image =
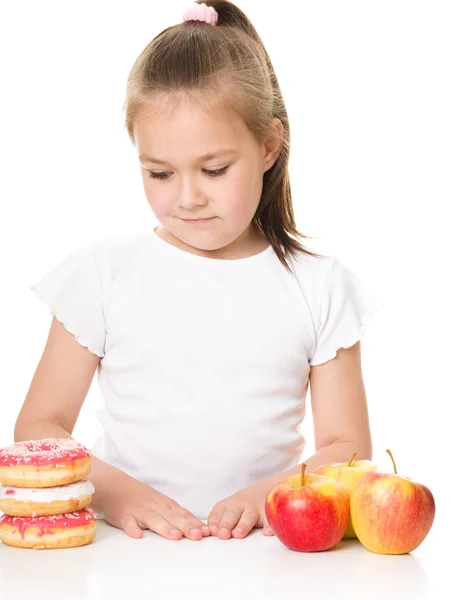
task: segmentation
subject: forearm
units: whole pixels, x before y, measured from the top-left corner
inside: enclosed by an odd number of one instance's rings
[[[301,464],[306,463],[306,473],[312,473],[318,467],[324,464],[338,462],[348,462],[354,453],[358,453],[354,460],[372,460],[372,453],[370,449],[361,447],[355,442],[349,441],[336,441],[320,449],[308,459],[303,461],[291,469],[266,479],[269,484],[273,483],[275,485],[281,481],[290,477],[301,473]]]
[[[92,468],[88,476],[89,480],[93,483],[95,490],[90,507],[99,512],[103,512],[105,503],[111,491],[119,486],[127,485],[127,481],[132,482],[137,481],[121,470],[92,455]],[[60,424],[47,420],[39,420],[31,423],[17,424],[14,433],[15,442],[29,440],[35,440],[52,437],[57,438],[71,438],[72,436]]]

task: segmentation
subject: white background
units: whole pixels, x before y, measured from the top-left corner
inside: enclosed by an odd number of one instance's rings
[[[271,56],[286,103],[291,127],[291,179],[298,230],[318,239],[309,243],[315,249],[336,255],[380,295],[386,304],[370,321],[362,341],[363,367],[373,435],[374,461],[391,471],[387,448],[392,449],[400,473],[427,484],[436,496],[438,514],[445,501],[449,425],[445,413],[450,403],[450,270],[449,229],[451,145],[450,35],[450,6],[448,2],[378,1],[273,3],[260,0],[238,0],[238,4],[251,18]],[[43,0],[2,4],[3,31],[0,40],[2,94],[0,247],[2,284],[0,303],[2,411],[0,422],[0,447],[13,442],[14,422],[42,353],[51,319],[49,311],[28,288],[75,249],[100,239],[139,233],[157,224],[144,195],[136,152],[124,131],[122,111],[127,76],[138,53],[163,29],[178,22],[189,3],[179,0],[110,2],[81,0],[75,3]],[[95,377],[73,435],[88,446],[100,430],[94,414],[101,400]],[[308,410],[304,429],[309,440],[303,459],[313,454],[311,414]]]

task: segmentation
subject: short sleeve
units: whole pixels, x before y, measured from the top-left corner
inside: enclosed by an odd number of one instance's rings
[[[335,257],[325,285],[322,297],[319,324],[317,330],[315,351],[308,364],[315,366],[333,359],[340,348],[349,348],[361,339],[365,328],[374,313],[384,305],[380,298],[350,269],[343,264]]]
[[[105,321],[103,307],[103,291],[102,284],[92,251],[91,246],[86,246],[71,253],[38,282],[28,287],[35,292],[38,298],[46,304],[51,312],[75,338],[79,343],[101,358],[105,356],[105,342],[106,338]]]

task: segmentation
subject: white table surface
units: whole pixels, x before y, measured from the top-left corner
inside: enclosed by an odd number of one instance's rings
[[[186,539],[172,541],[146,530],[142,539],[133,539],[102,520],[98,520],[96,538],[90,545],[79,548],[41,551],[15,548],[0,544],[0,599],[61,600],[102,600],[112,598],[131,600],[145,598],[150,600],[195,598],[200,599],[249,600],[318,598],[355,600],[432,599],[451,598],[451,580],[448,576],[451,564],[446,556],[444,530],[437,521],[422,544],[410,554],[397,556],[379,555],[368,551],[356,540],[343,540],[333,549],[324,552],[302,553],[288,549],[274,536],[264,536],[261,529],[255,529],[244,539],[207,537],[197,541]]]

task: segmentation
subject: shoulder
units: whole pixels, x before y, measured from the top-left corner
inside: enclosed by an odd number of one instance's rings
[[[318,329],[324,316],[330,312],[331,305],[335,305],[338,315],[346,304],[356,295],[364,292],[364,285],[354,273],[336,255],[321,255],[313,256],[306,253],[298,253],[292,263],[294,278],[308,307],[316,329]]]
[[[85,247],[90,248],[94,255],[100,255],[103,253],[118,254],[126,252],[139,252],[144,246],[148,246],[150,232],[141,232],[137,234],[107,238],[92,242]]]
[[[150,245],[149,241],[150,237],[148,232],[131,235],[114,237],[97,240],[79,247],[72,253],[69,259],[79,264],[81,269],[90,269],[100,281],[104,291],[114,281],[123,281],[138,276],[149,262],[148,257]]]
[[[329,255],[311,255],[304,252],[298,252],[290,261],[292,268],[293,275],[302,290],[316,297],[321,296],[329,281],[333,270],[339,262],[337,257]]]
[[[301,252],[293,262],[293,272],[298,283],[310,302],[317,306],[326,305],[332,301],[342,304],[358,295],[370,299],[375,296],[373,291],[350,266],[334,255],[312,256]]]
[[[137,234],[107,238],[95,241],[86,246],[85,249],[91,252],[95,262],[99,268],[120,268],[123,266],[128,268],[139,263],[139,257],[144,256],[149,250],[149,245],[150,234],[147,232],[142,232]]]

